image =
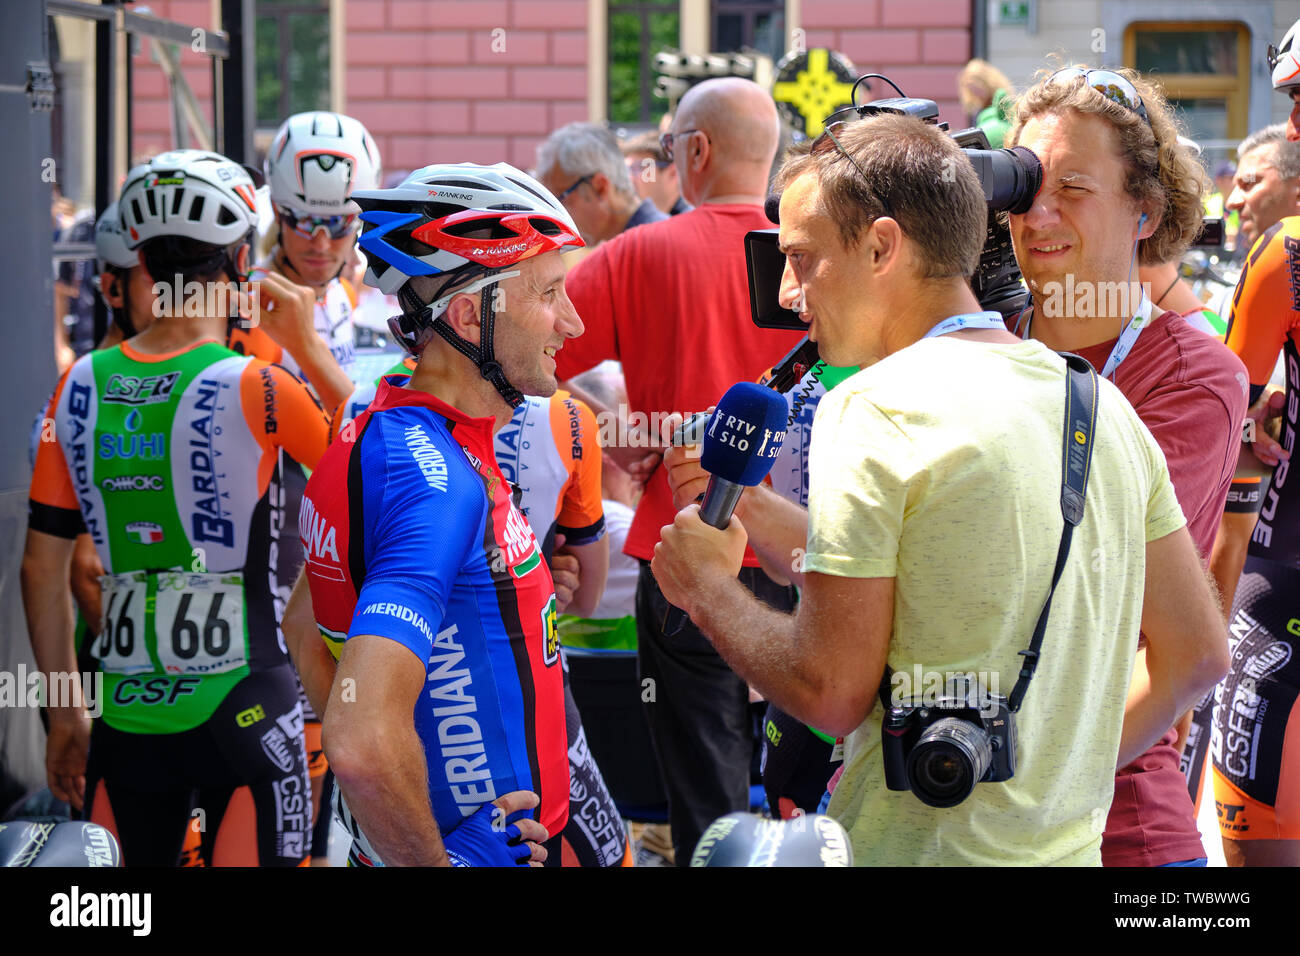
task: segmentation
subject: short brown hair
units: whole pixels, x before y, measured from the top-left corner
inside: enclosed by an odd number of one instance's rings
[[[660,134],[656,131],[648,131],[620,142],[620,149],[625,157],[640,155],[649,155],[661,169],[672,163],[663,149],[660,140]]]
[[[1175,260],[1185,252],[1201,229],[1203,213],[1202,196],[1209,184],[1197,159],[1177,139],[1180,129],[1161,90],[1132,69],[1115,69],[1130,81],[1142,100],[1151,124],[1146,123],[1135,111],[1110,99],[1080,80],[1048,81],[1054,71],[1042,70],[1036,75],[1037,83],[1016,99],[1014,125],[1007,139],[1008,147],[1016,144],[1025,124],[1033,117],[1070,110],[1104,117],[1115,131],[1122,161],[1126,166],[1125,191],[1136,203],[1148,202],[1161,219],[1155,233],[1139,242],[1139,262],[1146,266]]]
[[[969,278],[975,272],[987,230],[987,210],[980,182],[959,146],[938,128],[908,115],[880,114],[833,127],[834,136],[853,161],[832,144],[797,147],[788,152],[775,182],[781,191],[798,177],[811,171],[819,178],[821,210],[838,224],[845,246],[854,248],[873,219],[887,215],[898,223],[904,235],[921,249],[922,278]]]

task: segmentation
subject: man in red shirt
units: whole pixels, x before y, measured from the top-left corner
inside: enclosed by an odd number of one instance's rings
[[[1154,309],[1149,292],[1138,292],[1136,266],[1176,259],[1199,229],[1202,181],[1187,150],[1163,148],[1177,137],[1168,105],[1156,88],[1130,71],[1071,69],[1058,71],[1029,89],[1018,101],[1015,126],[1007,143],[1033,149],[1044,165],[1043,185],[1029,213],[1009,217],[1016,257],[1035,300],[1017,327],[1055,349],[1079,353],[1123,392],[1164,452],[1176,494],[1203,562],[1208,559],[1236,463],[1247,399],[1244,365],[1216,340],[1192,328],[1176,313]],[[1205,854],[1179,761],[1190,713],[1149,751],[1117,773],[1115,794],[1102,844],[1104,866],[1204,863]],[[1142,647],[1134,674],[1135,683],[1178,662],[1159,660]]]
[[[593,251],[568,275],[567,288],[587,331],[556,355],[559,375],[567,379],[608,358],[622,361],[631,412],[646,414],[654,433],[655,413],[694,412],[714,404],[736,381],[753,381],[799,342],[800,334],[756,329],[750,320],[743,238],[749,230],[771,228],[762,208],[779,136],[777,115],[771,97],[751,81],[727,77],[703,82],[684,95],[664,144],[676,165],[685,198],[697,208],[681,215],[624,232]],[[745,686],[690,622],[671,639],[660,632],[666,604],[648,567],[661,529],[676,513],[664,470],[658,467],[649,477],[623,550],[642,562],[636,601],[642,695],[668,795],[676,859],[684,866],[705,827],[720,815],[748,808],[748,774],[754,745]],[[749,552],[740,579],[761,598],[782,610],[792,607],[793,591],[766,578]],[[611,448],[620,463],[645,457],[646,447]]]

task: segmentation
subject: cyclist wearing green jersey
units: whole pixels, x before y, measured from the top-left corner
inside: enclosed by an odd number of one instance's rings
[[[74,538],[87,531],[107,572],[102,579],[103,621],[91,650],[102,674],[102,716],[92,728],[80,701],[53,701],[46,764],[53,794],[115,831],[130,865],[175,865],[192,811],[202,810],[205,859],[296,867],[307,855],[309,790],[293,674],[277,632],[273,605],[280,449],[310,468],[325,450],[328,423],[306,387],[285,370],[227,349],[229,283],[247,278],[255,218],[253,184],[240,166],[210,151],[178,150],[161,154],[129,174],[118,206],[126,242],[152,280],[181,287],[154,301],[155,323],[126,343],[85,356],[66,373],[51,402],[52,436],[37,452],[22,573],[24,604],[36,660],[47,677],[76,673],[70,608],[65,589]],[[216,837],[251,809],[255,847]],[[212,800],[245,784],[252,793],[251,807]],[[210,805],[194,807],[200,790]]]

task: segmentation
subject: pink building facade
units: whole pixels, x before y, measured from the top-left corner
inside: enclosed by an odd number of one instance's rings
[[[536,147],[552,129],[573,121],[606,120],[608,14],[619,9],[601,0],[317,0],[331,33],[330,64],[319,81],[324,105],[362,119],[377,140],[387,170],[411,169],[431,162],[504,160],[526,169],[533,164]],[[971,51],[971,4],[966,0],[785,0],[783,26],[787,49],[825,46],[847,55],[859,71],[890,75],[908,95],[937,100],[942,118],[958,129],[965,124],[956,96],[956,77]],[[133,155],[138,156],[174,145],[168,85],[161,69],[145,51],[133,58]],[[713,52],[711,28],[718,5],[710,0],[680,0],[680,49],[689,52]],[[205,0],[152,0],[155,15],[192,24],[213,24],[215,5]],[[182,50],[182,71],[210,119],[211,73],[199,56]]]

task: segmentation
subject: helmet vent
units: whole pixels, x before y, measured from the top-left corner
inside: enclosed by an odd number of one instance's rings
[[[518,188],[523,190],[535,196],[541,201],[548,205],[552,205],[552,201],[549,197],[545,197],[525,183],[512,178],[506,177],[508,181]]]
[[[191,205],[188,217],[189,221],[198,222],[202,221],[202,215],[205,204],[205,200],[202,195],[196,196]]]
[[[236,221],[237,218],[227,205],[222,204],[219,209],[216,220],[218,226],[223,226],[228,225]]]
[[[170,214],[173,217],[179,217],[181,214],[181,207],[184,194],[184,190],[175,190],[173,193]]]
[[[429,183],[429,185],[451,187],[478,190],[487,190],[496,191],[496,187],[481,182],[455,179],[445,180],[439,180]]]
[[[136,223],[142,223],[144,219],[139,202],[137,198],[132,198],[131,205]]]
[[[159,215],[154,192],[152,189],[145,189],[145,196],[150,218],[154,218]]]

